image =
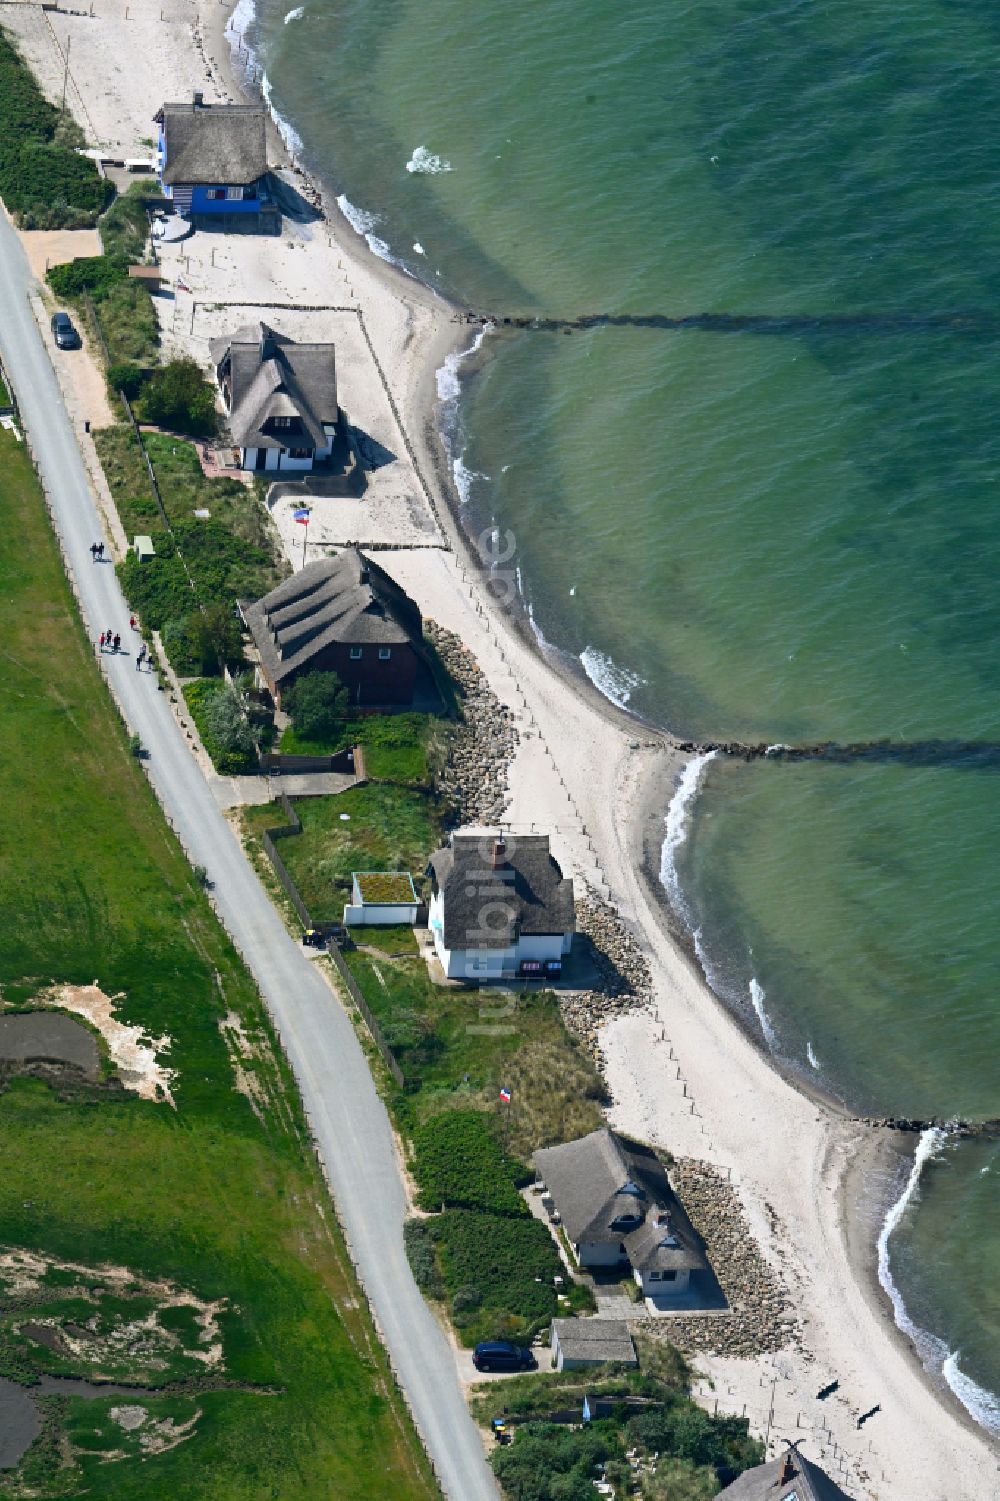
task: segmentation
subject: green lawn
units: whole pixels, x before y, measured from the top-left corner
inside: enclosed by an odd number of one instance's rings
[[[404,870],[410,872],[419,891],[428,855],[441,839],[437,800],[423,792],[390,785],[363,785],[331,797],[300,798],[295,805],[304,832],[299,836],[281,841],[280,853],[311,915],[316,922],[341,921],[343,904],[350,897],[352,872],[366,870]],[[285,821],[280,808],[272,804],[243,811],[244,829],[252,837]]]
[[[282,736],[280,750],[286,754],[325,755],[359,744],[364,747],[367,775],[373,779],[417,786],[429,786],[434,767],[443,764],[449,723],[439,717],[420,713],[406,713],[397,715],[374,715],[344,718],[332,740],[322,742],[306,739],[289,727]]]
[[[5,648],[0,664],[0,793],[9,812],[0,853],[0,983],[5,1003],[23,1005],[46,984],[97,984],[117,999],[118,1016],[168,1039],[177,1109],[135,1098],[62,1100],[43,1082],[16,1078],[0,1097],[0,1243],[84,1267],[83,1273],[54,1269],[38,1291],[21,1297],[21,1313],[67,1320],[77,1298],[96,1298],[88,1268],[123,1266],[133,1278],[100,1306],[107,1327],[148,1309],[148,1281],[164,1279],[202,1302],[218,1299],[223,1361],[184,1390],[149,1401],[149,1421],[185,1423],[199,1412],[189,1437],[164,1453],[107,1464],[99,1456],[113,1448],[137,1455],[137,1441],[108,1419],[109,1402],[46,1398],[46,1429],[17,1472],[0,1474],[0,1496],[31,1494],[251,1501],[255,1498],[429,1498],[437,1493],[359,1295],[329,1202],[306,1144],[300,1107],[254,986],[207,905],[132,756],[77,619],[33,475],[20,445],[0,432],[0,622]],[[259,1115],[240,1091],[219,1021],[229,1013],[242,1022]],[[0,1358],[30,1376],[33,1346],[13,1337]],[[165,1309],[160,1322],[186,1341],[192,1315]]]

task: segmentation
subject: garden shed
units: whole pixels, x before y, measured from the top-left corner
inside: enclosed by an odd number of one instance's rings
[[[352,876],[352,901],[344,907],[344,926],[385,925],[413,925],[417,920],[420,903],[409,872],[355,872]]]

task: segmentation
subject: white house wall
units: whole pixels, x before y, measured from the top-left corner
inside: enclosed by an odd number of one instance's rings
[[[673,1280],[655,1279],[650,1272],[642,1273],[636,1270],[634,1274],[636,1282],[640,1285],[644,1296],[654,1297],[658,1299],[667,1298],[687,1293],[689,1289],[690,1275],[689,1270],[678,1270]]]
[[[581,1267],[601,1267],[616,1266],[628,1259],[620,1243],[581,1243],[576,1247],[578,1260]]]
[[[345,926],[384,925],[388,926],[413,925],[417,920],[418,904],[379,904],[345,904],[343,921]]]

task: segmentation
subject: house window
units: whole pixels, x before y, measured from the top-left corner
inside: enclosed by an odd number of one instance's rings
[[[228,200],[235,201],[242,201],[244,194],[243,186],[231,186],[226,189],[225,195]]]
[[[677,1277],[677,1273],[676,1270],[669,1270],[662,1273],[662,1280],[667,1281],[675,1281]]]
[[[380,647],[378,652],[379,660],[385,661],[391,659],[391,648],[385,647]]]
[[[362,647],[351,647],[349,653],[350,660],[360,660],[362,657]]]
[[[207,196],[210,201],[224,201],[226,197],[226,188],[209,188],[207,191]]]
[[[251,201],[256,199],[258,195],[257,184],[255,183],[242,188],[242,197],[244,201]]]
[[[293,417],[287,416],[276,416],[272,418],[272,424],[275,429],[288,429],[292,427],[293,423]]]
[[[657,1271],[651,1271],[648,1275],[648,1280],[652,1282],[653,1281],[659,1281],[661,1277],[661,1273]]]
[[[293,459],[306,459],[311,456],[312,450],[308,448],[291,448],[287,451],[289,457]]]

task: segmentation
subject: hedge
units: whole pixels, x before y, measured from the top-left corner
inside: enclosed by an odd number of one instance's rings
[[[481,1112],[455,1110],[430,1118],[413,1132],[414,1159],[413,1172],[419,1187],[419,1204],[427,1211],[442,1207],[468,1207],[519,1218],[530,1213],[515,1186],[519,1174],[517,1167],[503,1152],[488,1117]]]

